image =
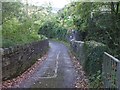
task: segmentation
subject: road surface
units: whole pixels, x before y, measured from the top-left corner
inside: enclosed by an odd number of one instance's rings
[[[58,42],[50,41],[49,42],[50,48],[48,52],[48,57],[43,61],[42,65],[39,66],[35,72],[31,76],[20,83],[19,88],[74,88],[74,86],[77,74],[73,66],[72,61],[68,53],[68,51],[67,47],[63,44]],[[13,87],[15,87],[15,88],[19,86],[17,85]]]

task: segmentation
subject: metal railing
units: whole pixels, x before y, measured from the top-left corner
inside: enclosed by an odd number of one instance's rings
[[[103,72],[103,76],[104,88],[119,88],[120,90],[120,61],[114,57],[109,54],[105,52],[104,51],[103,62],[103,69],[102,67]]]
[[[84,42],[82,41],[78,41],[75,40],[71,41],[71,46],[73,51],[75,52],[76,56],[79,60],[82,66],[83,64],[84,66],[85,59],[85,55],[84,46]]]
[[[102,71],[103,82],[104,88],[119,88],[120,90],[120,60],[117,59],[111,55],[106,52],[104,52],[103,56]],[[84,42],[81,41],[71,40],[71,45],[72,49],[75,53],[81,64],[82,65],[84,65],[85,59],[85,53],[84,46]]]

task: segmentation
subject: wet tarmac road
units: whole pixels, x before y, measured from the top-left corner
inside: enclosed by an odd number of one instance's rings
[[[64,44],[52,41],[49,42],[50,48],[48,52],[48,56],[47,59],[43,61],[42,66],[38,67],[37,69],[30,77],[23,81],[22,82],[19,86],[19,88],[74,88],[74,85],[76,78],[77,75],[73,66],[72,62],[68,53],[68,49],[67,48]],[[17,87],[16,85],[15,87]]]

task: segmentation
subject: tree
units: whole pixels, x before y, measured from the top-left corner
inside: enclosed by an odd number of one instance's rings
[[[3,2],[2,5],[2,14],[3,22],[6,22],[4,21],[9,20],[14,17],[19,17],[20,8],[22,4],[19,2],[14,2],[16,3],[10,2]]]

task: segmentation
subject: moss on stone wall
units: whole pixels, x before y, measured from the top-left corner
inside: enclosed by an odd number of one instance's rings
[[[8,48],[4,48],[3,50],[4,52],[2,56],[2,79],[5,80],[13,78],[21,74],[22,73],[34,64],[38,58],[39,58],[46,53],[49,47],[49,45],[48,40],[42,40],[44,41],[39,41],[28,44],[21,46],[12,47]]]

